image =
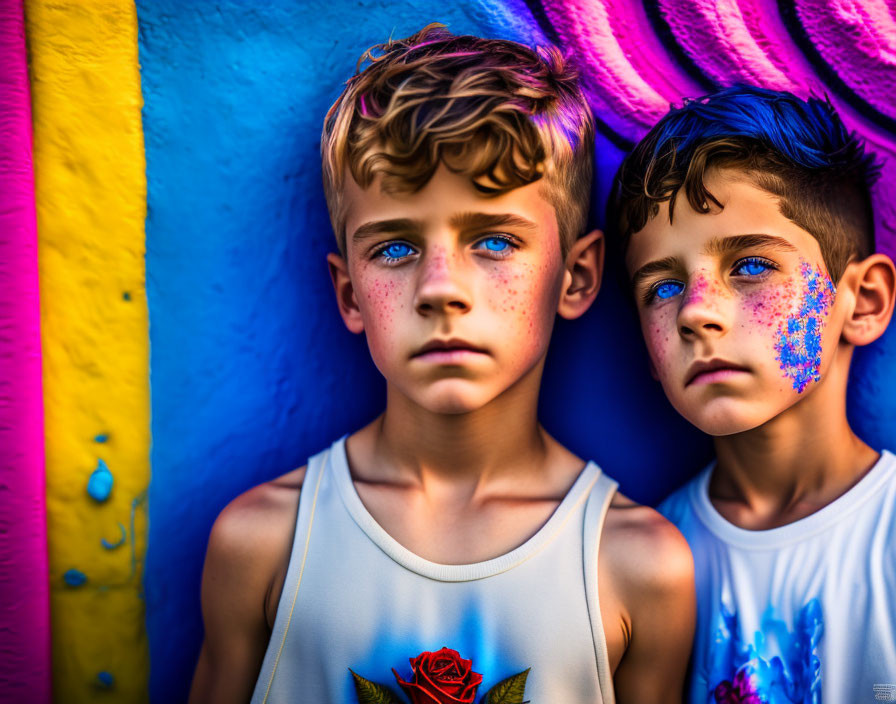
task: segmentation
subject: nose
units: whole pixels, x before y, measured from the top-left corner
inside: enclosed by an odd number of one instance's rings
[[[471,309],[472,299],[465,276],[463,264],[458,257],[440,248],[423,254],[415,300],[415,309],[422,315],[445,313],[466,313]]]
[[[678,312],[678,327],[680,335],[684,338],[703,339],[724,335],[728,330],[730,326],[727,309],[727,297],[704,277],[700,277],[691,282],[686,290]]]

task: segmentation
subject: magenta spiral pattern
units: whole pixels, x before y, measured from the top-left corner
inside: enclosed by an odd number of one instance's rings
[[[887,0],[650,0],[635,4],[624,0],[545,0],[534,15],[551,25],[547,30],[578,58],[597,117],[622,146],[635,142],[674,103],[730,84],[745,83],[807,95],[828,96],[850,129],[862,135],[883,164],[881,178],[874,191],[878,250],[896,255],[896,207],[891,196],[896,179],[896,29],[893,4]]]

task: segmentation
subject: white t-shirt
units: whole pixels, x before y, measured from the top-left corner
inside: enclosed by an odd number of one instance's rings
[[[885,450],[877,463],[851,490],[820,510],[796,522],[769,530],[753,531],[739,528],[722,517],[709,501],[708,488],[712,465],[663,502],[659,509],[684,534],[694,555],[697,592],[697,627],[691,664],[690,697],[691,704],[856,704],[879,701],[896,701],[896,457]]]

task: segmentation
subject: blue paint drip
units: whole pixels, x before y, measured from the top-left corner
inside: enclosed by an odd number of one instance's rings
[[[779,333],[775,348],[780,366],[786,377],[792,380],[794,388],[801,394],[811,381],[820,381],[820,370],[822,354],[821,338],[825,319],[833,302],[836,290],[829,277],[818,267],[813,268],[803,260],[801,267],[801,272],[805,286],[799,311],[785,321],[783,328]]]
[[[87,577],[84,573],[79,570],[73,568],[66,571],[63,576],[63,580],[68,586],[75,587],[79,587],[86,583]]]
[[[106,434],[99,434],[94,437],[94,441],[98,443],[106,443],[108,440],[108,435]]]
[[[98,684],[104,688],[111,688],[114,684],[115,680],[113,675],[107,671],[100,671],[97,675],[96,679]]]
[[[91,475],[88,481],[87,488],[87,493],[95,500],[101,502],[107,500],[111,492],[113,484],[113,476],[103,459],[99,459],[97,468]]]
[[[116,542],[113,543],[108,541],[104,538],[101,539],[101,543],[104,548],[108,550],[114,549],[124,544],[127,538],[127,531],[124,525],[120,523],[118,523],[120,530],[120,539]]]

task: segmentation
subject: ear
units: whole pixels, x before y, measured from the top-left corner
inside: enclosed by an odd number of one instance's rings
[[[563,288],[558,306],[558,312],[563,318],[570,319],[578,318],[588,310],[594,301],[600,287],[604,258],[604,244],[603,233],[599,230],[595,230],[575,240],[566,258]]]
[[[363,322],[351,279],[349,275],[347,263],[343,257],[335,253],[327,254],[328,265],[336,296],[339,311],[348,330],[357,334],[361,333],[364,329]]]
[[[842,335],[847,342],[854,345],[867,345],[881,336],[887,328],[893,313],[896,294],[896,269],[892,260],[884,254],[873,254],[866,259],[848,264],[841,281],[841,286],[845,285],[854,299],[843,328]]]

